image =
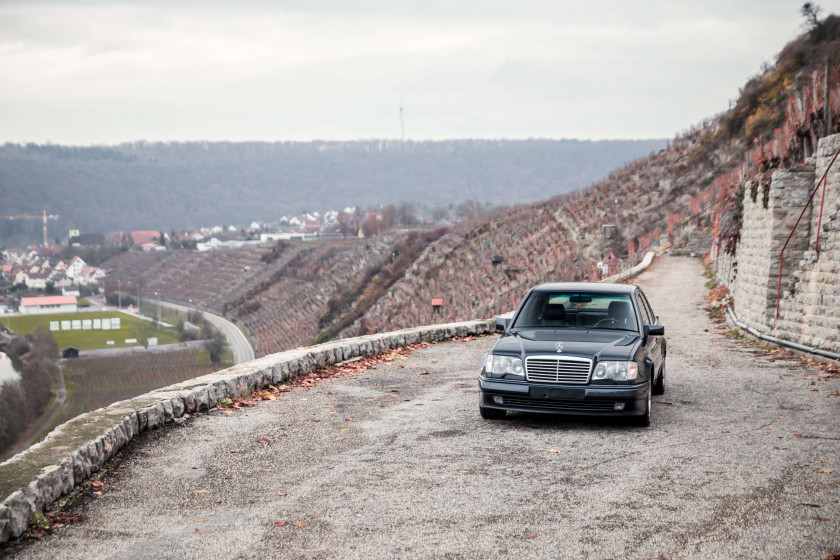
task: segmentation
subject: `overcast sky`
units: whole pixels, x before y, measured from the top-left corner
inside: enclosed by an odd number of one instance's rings
[[[0,142],[107,144],[138,140],[290,140],[400,138],[399,105],[403,104],[406,139],[491,138],[666,138],[702,119],[725,109],[748,77],[757,73],[763,61],[772,62],[784,44],[803,31],[799,0],[609,1],[403,0],[252,0],[80,1],[0,0]],[[840,13],[840,0],[818,2],[826,13]]]

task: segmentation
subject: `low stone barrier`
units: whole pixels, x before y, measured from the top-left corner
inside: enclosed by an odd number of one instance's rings
[[[267,356],[220,371],[170,386],[81,415],[58,427],[41,442],[0,464],[0,496],[8,495],[0,507],[0,544],[21,535],[27,530],[29,520],[36,514],[49,510],[56,501],[97,471],[134,437],[147,430],[156,429],[186,414],[205,412],[215,407],[221,399],[233,399],[250,395],[254,390],[278,384],[308,372],[354,358],[373,355],[391,349],[417,343],[439,341],[455,337],[492,333],[495,329],[494,320],[472,321],[428,326],[341,340],[310,347],[295,349]]]
[[[612,283],[624,281],[639,274],[650,266],[655,255],[654,251],[648,251],[641,262],[633,267],[601,280],[601,282]]]

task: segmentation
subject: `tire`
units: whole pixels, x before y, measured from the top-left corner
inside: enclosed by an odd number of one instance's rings
[[[500,409],[488,408],[479,406],[479,411],[482,418],[491,420],[500,419],[504,418],[506,414],[506,410]]]
[[[665,362],[663,358],[663,361],[659,377],[652,387],[652,391],[654,395],[662,395],[665,393],[666,385],[666,371]]]
[[[646,408],[645,412],[641,416],[637,416],[631,417],[631,421],[632,425],[642,427],[649,427],[651,423],[652,401],[652,391],[650,391],[646,400]]]

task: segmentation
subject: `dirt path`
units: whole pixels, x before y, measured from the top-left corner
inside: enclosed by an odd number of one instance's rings
[[[663,258],[639,279],[666,327],[669,383],[667,394],[655,400],[653,424],[648,430],[614,422],[513,414],[500,421],[484,421],[478,416],[476,378],[480,360],[495,338],[439,344],[362,375],[332,379],[310,389],[295,389],[281,399],[227,415],[217,411],[147,435],[119,458],[97,497],[88,491],[76,501],[86,520],[17,552],[19,558],[439,558],[616,558],[732,559],[736,558],[815,559],[840,550],[840,443],[838,380],[820,380],[818,371],[791,361],[773,361],[720,334],[705,315],[700,262],[686,258]]]

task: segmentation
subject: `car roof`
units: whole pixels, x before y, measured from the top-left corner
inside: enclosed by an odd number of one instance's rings
[[[541,284],[533,288],[534,291],[565,291],[599,293],[628,294],[633,294],[637,287],[635,284],[627,284],[592,282],[551,282]]]

